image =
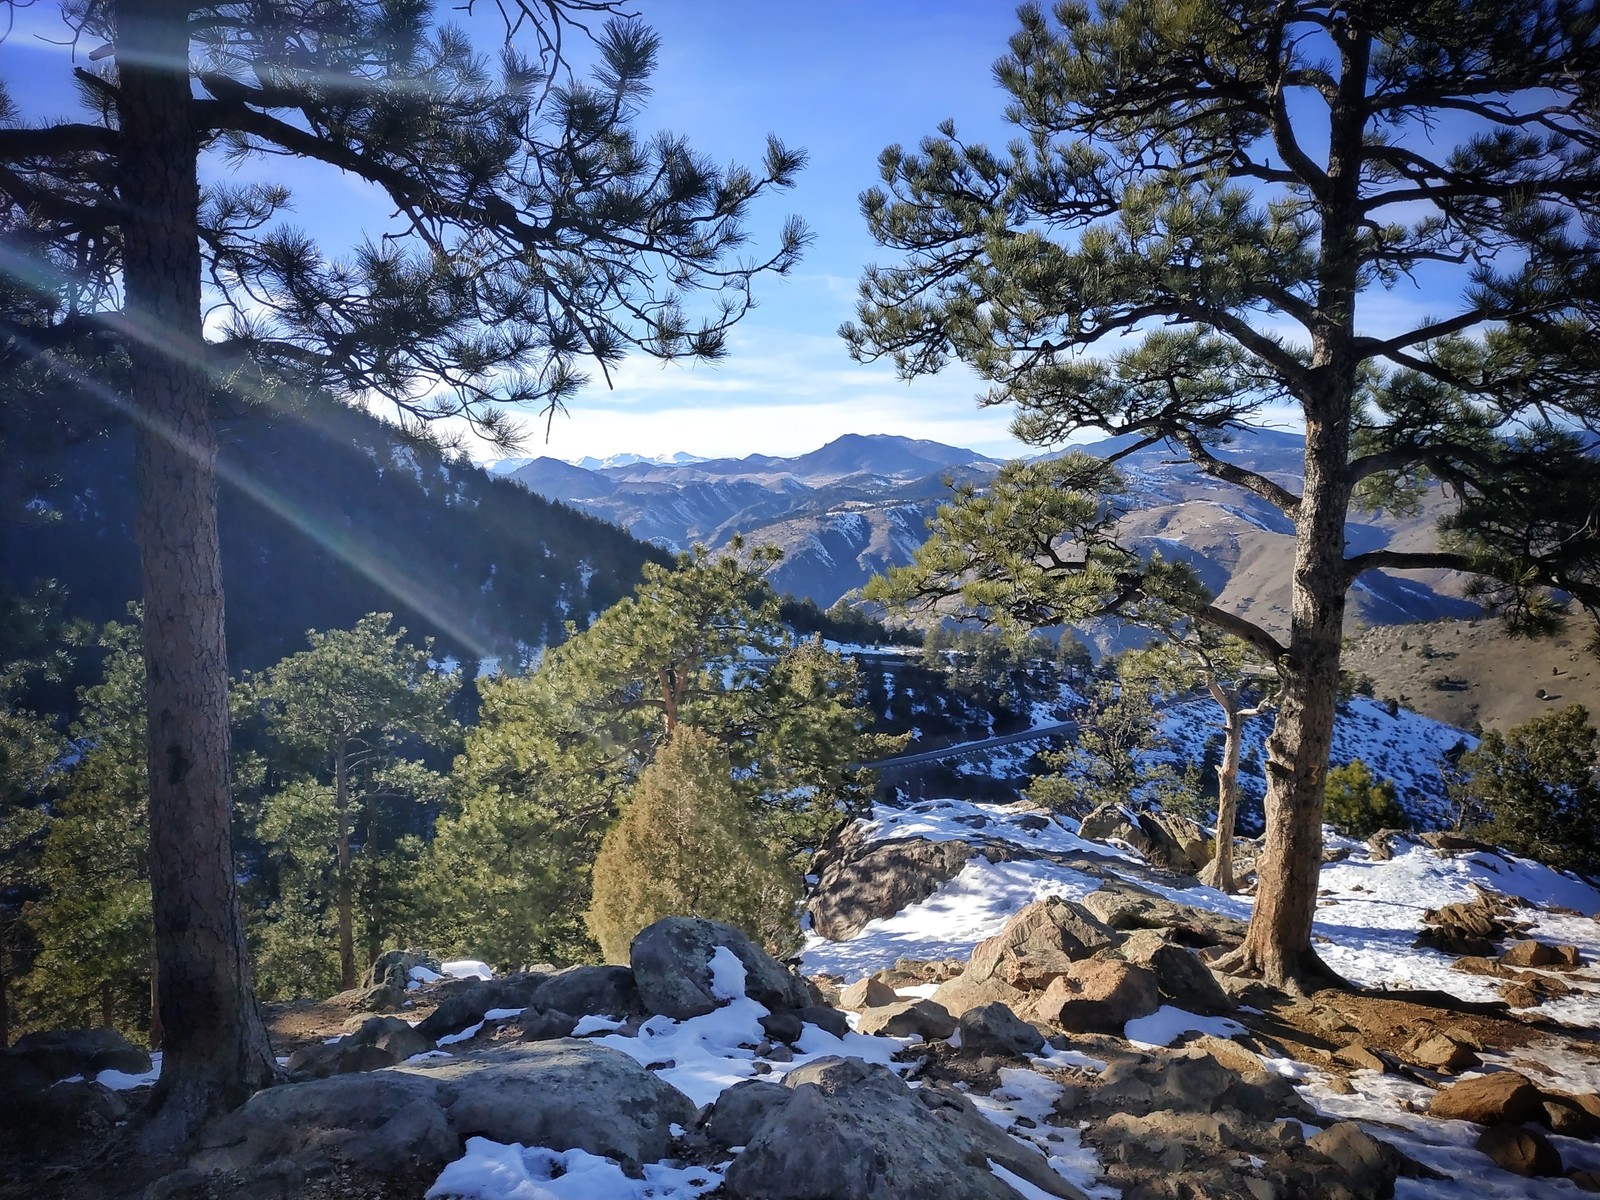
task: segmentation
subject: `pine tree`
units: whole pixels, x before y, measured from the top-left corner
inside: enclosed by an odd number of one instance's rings
[[[1311,947],[1325,778],[1337,696],[1345,594],[1369,570],[1457,569],[1506,581],[1486,595],[1523,631],[1537,631],[1554,615],[1542,589],[1553,584],[1599,605],[1600,538],[1591,519],[1600,477],[1573,427],[1593,426],[1600,359],[1591,324],[1600,290],[1600,244],[1590,217],[1600,194],[1600,145],[1592,90],[1600,27],[1588,0],[1450,0],[1329,5],[1318,0],[1110,0],[1022,7],[1009,51],[995,66],[1019,135],[1001,154],[961,139],[948,121],[915,152],[893,145],[879,159],[885,185],[861,197],[870,231],[899,261],[866,269],[857,321],[841,331],[858,358],[889,357],[910,377],[962,360],[991,385],[981,402],[1017,405],[1017,435],[1043,447],[1087,428],[1131,437],[1119,455],[1166,442],[1214,480],[1252,492],[1294,520],[1296,551],[1287,639],[1235,614],[1231,629],[1282,669],[1283,685],[1267,763],[1267,832],[1250,932],[1225,967],[1298,987],[1330,978]],[[1354,504],[1409,505],[1435,480],[1461,502],[1438,552],[1381,549],[1347,555],[1346,530]],[[1306,429],[1303,478],[1292,487],[1229,455],[1231,430],[1280,404],[1297,408]],[[1373,294],[1425,276],[1435,303],[1422,321],[1377,324]]]
[[[1401,806],[1392,780],[1378,779],[1363,760],[1356,759],[1342,766],[1331,768],[1327,774],[1325,812],[1327,823],[1346,836],[1364,838],[1386,828],[1405,829],[1409,823],[1404,810]]]
[[[76,69],[92,114],[28,129],[0,96],[0,159],[8,260],[36,303],[7,330],[36,355],[111,338],[127,352],[127,401],[137,418],[138,534],[145,606],[155,930],[169,1040],[144,1147],[167,1150],[276,1073],[254,1002],[229,847],[227,663],[216,520],[216,441],[209,408],[215,384],[267,396],[307,386],[389,401],[420,420],[464,412],[491,438],[514,439],[494,402],[562,407],[586,383],[585,361],[606,373],[632,348],[660,358],[717,359],[729,329],[750,307],[753,279],[794,263],[807,234],[791,220],[770,257],[735,261],[752,199],[791,183],[804,158],[769,138],[763,173],[714,166],[674,136],[640,137],[631,127],[656,60],[658,39],[637,21],[610,20],[594,36],[596,66],[587,82],[564,72],[562,41],[624,6],[609,0],[555,0],[507,5],[507,46],[493,68],[424,4],[395,5],[374,0],[271,0],[243,7],[181,0],[93,0],[64,9],[97,66]],[[377,190],[396,213],[396,225],[344,257],[328,255],[283,220],[290,192],[277,183],[199,188],[199,160],[208,152],[281,155],[341,172]],[[696,321],[687,306],[697,291],[712,295],[708,313]]]
[[[137,609],[130,624],[109,623],[98,642],[104,653],[101,681],[80,690],[78,717],[70,730],[78,757],[59,786],[61,795],[50,820],[38,869],[47,892],[28,914],[40,948],[24,986],[36,1023],[71,1026],[108,1025],[158,1045],[162,1031],[154,1023],[151,982],[151,913],[147,818],[149,787],[146,774],[143,718],[146,684]]]
[[[1469,810],[1484,813],[1486,818],[1472,828],[1475,834],[1517,853],[1560,868],[1600,877],[1600,736],[1584,707],[1576,704],[1534,718],[1506,732],[1490,730],[1475,749],[1462,756],[1450,788],[1454,799]]]
[[[394,852],[399,840],[419,827],[407,812],[438,797],[444,786],[434,773],[402,757],[402,750],[450,744],[457,732],[448,710],[460,683],[459,675],[434,669],[431,641],[418,648],[404,643],[405,628],[390,629],[390,613],[365,615],[352,630],[309,631],[310,649],[288,657],[258,678],[247,678],[241,686],[241,707],[260,709],[274,746],[274,766],[290,783],[264,800],[258,833],[281,854],[294,859],[302,906],[321,901],[318,879],[326,874],[337,933],[341,988],[354,988],[357,978],[356,936],[359,924],[365,933],[364,964],[376,958],[395,916],[373,902],[357,908],[361,890],[373,901],[393,890],[388,881],[406,867]]]
[[[748,932],[777,957],[788,956],[800,945],[797,907],[800,896],[798,878],[765,843],[753,813],[731,785],[729,760],[715,740],[689,726],[679,726],[631,791],[620,818],[607,833],[594,864],[592,901],[586,916],[587,926],[608,962],[628,963],[630,941],[640,930],[667,915],[686,915],[723,920]]]

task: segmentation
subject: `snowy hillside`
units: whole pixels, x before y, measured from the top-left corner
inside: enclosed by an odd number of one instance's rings
[[[1452,758],[1475,747],[1478,740],[1467,732],[1400,707],[1393,715],[1383,703],[1358,695],[1339,707],[1330,759],[1335,767],[1360,758],[1378,778],[1391,780],[1414,828],[1441,829],[1453,823],[1441,768]],[[1180,703],[1166,710],[1164,725],[1168,734],[1198,760],[1210,738],[1219,737],[1220,710],[1213,701],[1203,698]],[[1241,793],[1258,803],[1265,795],[1265,742],[1271,731],[1273,718],[1270,713],[1247,723],[1240,775]]]

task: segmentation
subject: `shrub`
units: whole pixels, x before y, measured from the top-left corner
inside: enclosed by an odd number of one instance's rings
[[[1472,829],[1475,835],[1552,866],[1591,875],[1600,874],[1600,739],[1583,706],[1572,705],[1558,711],[1541,715],[1504,733],[1488,731],[1477,749],[1462,755],[1450,793],[1464,813],[1484,813],[1484,819]]]
[[[626,963],[631,939],[644,927],[669,914],[721,919],[747,931],[777,957],[792,954],[800,941],[796,909],[800,889],[794,872],[776,857],[761,835],[756,816],[733,789],[727,753],[708,735],[682,725],[639,778],[620,818],[605,836],[593,868],[593,898],[585,920],[607,961]]]
[[[1364,838],[1383,828],[1406,828],[1409,822],[1404,809],[1399,805],[1393,781],[1375,777],[1366,763],[1357,759],[1343,766],[1330,769],[1325,782],[1325,821],[1345,836]]]

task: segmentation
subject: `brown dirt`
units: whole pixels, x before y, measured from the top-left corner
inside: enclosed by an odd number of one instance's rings
[[[1350,640],[1341,665],[1354,674],[1371,677],[1378,698],[1395,698],[1412,710],[1462,728],[1507,729],[1541,714],[1578,702],[1588,708],[1592,719],[1600,718],[1600,662],[1584,645],[1590,631],[1582,616],[1574,616],[1567,630],[1549,639],[1509,639],[1498,622],[1491,620],[1443,621],[1369,628]]]

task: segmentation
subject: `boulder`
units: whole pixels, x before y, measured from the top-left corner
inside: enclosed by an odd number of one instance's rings
[[[313,1045],[298,1049],[289,1056],[286,1067],[291,1078],[297,1081],[323,1079],[334,1075],[377,1070],[395,1065],[401,1061],[400,1056],[367,1043],[354,1043],[347,1036],[334,1043]]]
[[[1045,1040],[1037,1028],[1019,1018],[1007,1004],[993,1002],[970,1009],[962,1014],[958,1023],[961,1053],[976,1056],[1026,1057],[1041,1052]]]
[[[542,1146],[555,1150],[580,1149],[616,1160],[631,1172],[666,1155],[673,1125],[693,1126],[699,1108],[687,1097],[623,1053],[579,1038],[520,1044],[460,1058],[429,1060],[398,1069],[431,1083],[458,1139],[478,1135],[500,1142]]]
[[[395,1061],[402,1061],[414,1055],[434,1049],[436,1044],[409,1023],[397,1018],[386,1016],[375,1016],[367,1019],[342,1040],[348,1044],[373,1046],[394,1056]]]
[[[941,983],[961,973],[967,965],[962,960],[954,958],[935,960],[923,960],[901,957],[889,968],[876,972],[873,977],[893,989],[916,986],[927,983]]]
[[[919,1036],[928,1041],[946,1039],[957,1029],[957,1022],[943,1006],[930,999],[919,999],[871,1008],[862,1013],[857,1028],[860,1033],[876,1036],[910,1037]]]
[[[586,965],[566,968],[544,977],[531,992],[527,1004],[538,1009],[576,1015],[602,1015],[617,1019],[644,1014],[632,969],[618,965]]]
[[[1105,881],[1097,890],[1086,895],[1081,902],[1083,907],[1107,925],[1118,930],[1156,929],[1173,931],[1172,939],[1188,946],[1207,946],[1238,942],[1245,936],[1246,924],[1238,920],[1177,903],[1137,885],[1123,881]]]
[[[797,1014],[804,1023],[812,1024],[837,1037],[843,1037],[850,1029],[846,1014],[835,1008],[824,1005],[808,1005],[797,1010]]]
[[[1444,1034],[1434,1034],[1419,1041],[1408,1050],[1408,1058],[1417,1065],[1441,1071],[1454,1073],[1481,1065],[1481,1061],[1473,1048]]]
[[[897,1003],[900,999],[893,988],[874,977],[865,977],[841,990],[839,998],[839,1007],[847,1010],[859,1012],[869,1008]]]
[[[997,977],[1022,990],[1044,990],[1055,976],[1065,973],[1070,964],[1115,944],[1121,939],[1115,931],[1082,906],[1053,896],[1033,901],[1017,912],[999,933],[977,944],[964,974],[979,982]]]
[[[1160,1004],[1156,975],[1149,969],[1121,961],[1107,959],[1073,963],[1068,972],[1055,978],[1043,994],[1033,1002],[1028,1014],[1067,1031],[1121,1034],[1127,1021],[1154,1013]]]
[[[804,1032],[804,1020],[796,1009],[780,1009],[759,1018],[759,1023],[766,1037],[773,1042],[792,1045],[799,1041]]]
[[[1537,1119],[1543,1114],[1541,1093],[1527,1078],[1513,1071],[1497,1072],[1457,1081],[1434,1096],[1428,1112],[1437,1119],[1463,1120],[1486,1126],[1508,1123],[1515,1124]]]
[[[459,1032],[483,1020],[485,1014],[492,1009],[525,1009],[532,1001],[532,997],[546,977],[536,974],[518,974],[487,980],[458,980],[460,986],[442,997],[437,1008],[414,1027],[419,1034],[435,1041],[444,1036]]]
[[[439,1082],[402,1071],[383,1071],[364,1074],[346,1074],[259,1091],[240,1108],[212,1123],[200,1135],[198,1150],[188,1165],[202,1172],[229,1171],[247,1174],[266,1164],[286,1157],[305,1170],[326,1170],[331,1163],[345,1163],[375,1174],[398,1174],[438,1168],[460,1154],[460,1140],[452,1130],[441,1103]]]
[[[782,1084],[748,1078],[725,1090],[711,1106],[701,1125],[714,1145],[726,1148],[746,1146],[769,1116],[788,1102],[794,1093]]]
[[[738,958],[746,970],[745,995],[771,1009],[804,1007],[812,1002],[806,983],[762,949],[742,931],[724,922],[692,917],[666,917],[643,929],[630,944],[630,961],[641,1002],[647,1011],[681,1020],[709,1013],[725,1002],[712,994],[709,963],[718,947],[725,947]]]
[[[1355,1042],[1340,1048],[1334,1052],[1333,1057],[1336,1061],[1353,1069],[1361,1069],[1385,1072],[1389,1070],[1389,1064],[1384,1058],[1361,1042]]]
[[[390,1012],[403,1008],[412,985],[410,971],[417,966],[437,974],[442,970],[440,960],[424,952],[405,950],[391,950],[380,955],[368,969],[353,992],[340,993],[347,1006],[359,1011]]]
[[[1499,943],[1521,927],[1509,916],[1516,906],[1508,898],[1481,888],[1474,900],[1446,905],[1424,913],[1422,929],[1414,941],[1416,948],[1433,948],[1452,955],[1494,957]]]
[[[962,974],[940,985],[931,997],[957,1018],[974,1008],[993,1003],[1002,1003],[1019,1012],[1030,1003],[1033,994],[1021,990],[999,978],[981,980]]]
[[[1512,942],[1498,958],[1500,964],[1507,967],[1530,968],[1552,968],[1562,970],[1574,970],[1582,964],[1577,946],[1571,945],[1555,945],[1530,939]]]
[[[886,1068],[856,1059],[829,1057],[796,1068],[784,1080],[794,1092],[787,1103],[769,1113],[727,1172],[725,1186],[730,1196],[751,1200],[927,1200],[1017,1200],[1018,1193],[989,1166],[993,1163],[1049,1196],[1083,1200],[1083,1194],[1054,1172],[1039,1153],[1024,1146],[984,1118],[969,1099],[952,1090],[928,1086],[914,1091]]]
[[[113,1069],[132,1074],[140,1074],[150,1071],[152,1063],[148,1052],[135,1046],[115,1029],[104,1027],[92,1029],[35,1031],[22,1036],[3,1054],[7,1063],[25,1063],[53,1083],[77,1074],[90,1078],[104,1070]]]
[[[122,1095],[92,1080],[80,1080],[70,1083],[58,1083],[26,1096],[0,1098],[0,1147],[15,1138],[18,1144],[34,1151],[58,1143],[86,1137],[97,1139],[110,1138],[117,1126],[125,1122],[131,1110]]]
[[[1338,1165],[1345,1187],[1356,1196],[1394,1196],[1395,1180],[1402,1174],[1415,1174],[1415,1163],[1395,1147],[1367,1133],[1354,1122],[1338,1123],[1310,1137],[1306,1145]]]
[[[1137,1115],[1159,1110],[1213,1114],[1228,1109],[1261,1120],[1270,1121],[1285,1117],[1315,1120],[1314,1110],[1297,1094],[1290,1080],[1248,1062],[1243,1072],[1224,1064],[1201,1043],[1175,1051],[1157,1051],[1150,1057],[1129,1058],[1113,1062],[1102,1074],[1095,1100],[1098,1104]]]
[[[522,1041],[541,1041],[571,1037],[579,1019],[559,1009],[539,1009],[530,1007],[524,1010],[519,1021]]]
[[[1203,828],[1193,821],[1175,814],[1130,811],[1114,804],[1105,804],[1096,808],[1083,818],[1079,831],[1081,837],[1094,840],[1119,840],[1134,848],[1152,864],[1182,874],[1192,874],[1203,868],[1211,859],[1210,841]]]
[[[1600,1138],[1600,1099],[1592,1095],[1581,1097],[1559,1092],[1544,1092],[1543,1097],[1544,1116],[1539,1120],[1558,1135],[1589,1139]]]
[[[1154,971],[1161,996],[1175,1006],[1203,1015],[1225,1015],[1235,1011],[1236,1005],[1195,951],[1168,942],[1160,931],[1153,930],[1133,931],[1114,953],[1123,960]]]
[[[932,841],[918,836],[854,847],[813,865],[819,876],[808,906],[813,930],[828,940],[845,940],[855,935],[873,919],[891,916],[908,906],[926,899],[963,869],[976,850],[969,844],[957,841]]]
[[[1560,1154],[1543,1134],[1516,1124],[1498,1124],[1490,1127],[1478,1138],[1475,1148],[1486,1155],[1504,1170],[1526,1177],[1542,1177],[1560,1175],[1564,1169]]]

